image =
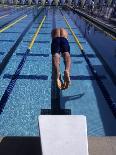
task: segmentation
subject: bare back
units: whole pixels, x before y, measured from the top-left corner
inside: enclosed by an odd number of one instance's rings
[[[52,38],[59,37],[63,37],[67,39],[68,37],[68,32],[63,28],[55,28],[57,29],[53,29],[51,34],[52,36]]]

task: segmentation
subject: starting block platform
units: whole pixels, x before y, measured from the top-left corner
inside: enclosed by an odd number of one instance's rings
[[[42,154],[45,155],[88,155],[88,145],[87,132],[87,128],[86,117],[82,115],[40,115],[39,118],[40,136],[41,140]]]

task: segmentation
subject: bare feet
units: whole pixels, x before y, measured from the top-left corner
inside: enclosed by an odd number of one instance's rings
[[[64,72],[64,80],[63,89],[67,89],[71,83],[70,78],[69,72],[66,70]]]
[[[59,75],[56,80],[57,87],[60,89],[64,88],[63,87],[63,83],[61,78],[61,74],[59,72]]]
[[[69,72],[65,70],[64,73],[64,83],[63,83],[61,78],[61,74],[59,72],[59,75],[56,80],[56,83],[58,88],[63,90],[68,88],[71,83],[70,78]]]

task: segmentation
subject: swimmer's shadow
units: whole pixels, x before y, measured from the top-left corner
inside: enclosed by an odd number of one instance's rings
[[[62,96],[61,105],[61,107],[65,109],[65,105],[67,101],[70,101],[79,99],[85,95],[85,93],[80,93],[82,94],[79,94],[71,96]]]
[[[65,103],[68,101],[75,100],[80,98],[84,96],[85,94],[86,93],[81,93],[81,94],[70,96],[62,96],[62,102]]]
[[[67,101],[75,100],[79,99],[84,96],[84,93],[81,93],[81,94],[70,96],[61,96],[62,101],[61,99],[60,103],[59,105],[57,101],[56,103],[56,99],[53,103],[52,101],[51,108],[52,109],[41,109],[41,114],[44,115],[71,115],[71,110],[69,109],[65,109],[65,105]]]

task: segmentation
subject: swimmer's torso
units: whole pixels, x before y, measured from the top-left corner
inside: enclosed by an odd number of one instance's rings
[[[57,28],[52,30],[52,35],[51,33],[52,37],[52,38],[59,37],[63,37],[67,39],[68,38],[68,34],[66,30],[62,28]]]

